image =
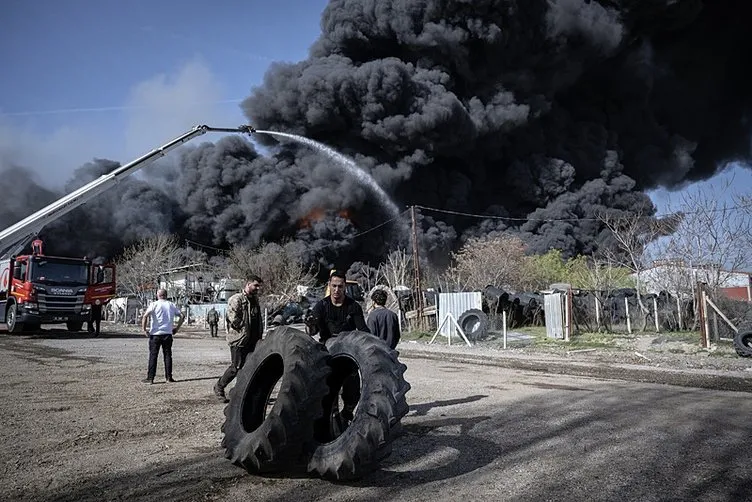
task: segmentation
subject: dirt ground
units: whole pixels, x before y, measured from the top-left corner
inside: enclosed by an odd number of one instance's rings
[[[174,348],[176,383],[165,383],[159,372],[154,385],[140,383],[146,372],[147,340],[131,328],[104,323],[100,338],[50,329],[33,336],[0,335],[0,373],[2,380],[0,500],[148,500],[382,501],[529,500],[752,500],[752,421],[752,361],[727,354],[725,347],[687,353],[653,340],[635,340],[638,346],[585,352],[537,351],[525,347],[503,350],[491,345],[467,346],[405,342],[398,347],[408,370],[410,413],[403,419],[404,431],[380,469],[358,482],[333,483],[299,474],[253,476],[225,461],[220,444],[224,405],[214,399],[210,388],[229,362],[229,353],[223,338],[212,339],[201,329],[177,335]]]

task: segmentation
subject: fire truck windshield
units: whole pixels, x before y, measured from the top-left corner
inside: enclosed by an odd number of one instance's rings
[[[67,261],[59,261],[48,258],[36,258],[32,260],[31,273],[31,280],[48,284],[73,285],[87,285],[88,281],[88,266],[85,262],[78,263]]]

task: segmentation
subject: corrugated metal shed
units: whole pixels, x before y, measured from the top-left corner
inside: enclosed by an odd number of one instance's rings
[[[450,312],[457,322],[460,316],[466,311],[472,309],[482,309],[482,296],[481,292],[462,292],[460,293],[440,293],[438,300],[438,315],[437,322],[440,326]],[[441,334],[447,336],[453,332],[457,335],[454,324],[448,321],[441,326]]]

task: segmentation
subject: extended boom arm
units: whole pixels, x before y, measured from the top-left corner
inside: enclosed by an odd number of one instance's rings
[[[161,147],[157,148],[137,159],[106,174],[65,196],[0,232],[0,253],[13,254],[20,252],[28,240],[40,232],[44,226],[64,215],[118,184],[120,180],[155,160],[164,156],[172,150],[189,141],[208,132],[221,132],[250,134],[257,132],[251,125],[242,125],[236,128],[217,128],[204,125],[197,125],[191,130],[174,139]],[[11,251],[12,246],[16,248]]]

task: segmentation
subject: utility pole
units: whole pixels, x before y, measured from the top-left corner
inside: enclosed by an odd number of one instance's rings
[[[419,329],[423,327],[423,302],[420,265],[419,257],[417,227],[415,212],[415,208],[414,204],[411,208],[412,230],[413,255],[414,271],[415,279],[414,284],[414,288],[416,292],[416,311]]]

